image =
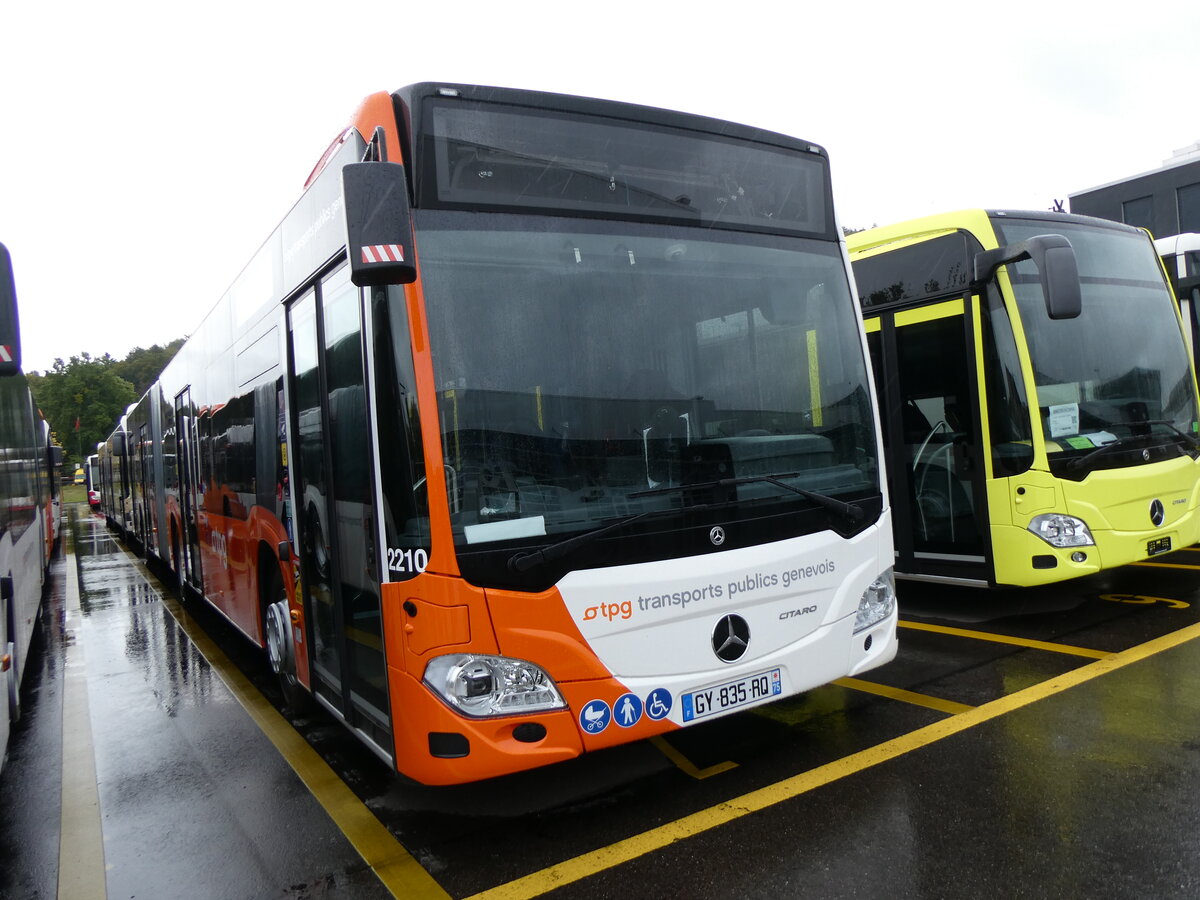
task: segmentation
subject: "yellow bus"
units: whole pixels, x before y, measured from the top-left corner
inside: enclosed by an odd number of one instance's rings
[[[971,210],[944,214],[852,234],[848,242],[878,388],[894,512],[897,576],[985,586],[1027,586],[1055,582],[1144,559],[1195,543],[1200,536],[1197,387],[1178,311],[1149,236],[1140,230],[1108,221],[1064,214]]]

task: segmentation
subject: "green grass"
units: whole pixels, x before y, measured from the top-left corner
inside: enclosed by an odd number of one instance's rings
[[[85,485],[72,485],[64,485],[62,489],[62,502],[67,503],[87,503],[87,490]]]

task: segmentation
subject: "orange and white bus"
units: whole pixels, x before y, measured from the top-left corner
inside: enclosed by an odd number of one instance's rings
[[[616,102],[505,89],[424,83],[368,97],[318,164],[301,199],[107,443],[133,504],[110,513],[139,545],[267,651],[290,703],[312,696],[400,772],[427,784],[461,783],[548,764],[782,698],[890,661],[897,649],[892,540],[872,382],[844,244],[833,211],[827,154],[816,144],[732,123]]]

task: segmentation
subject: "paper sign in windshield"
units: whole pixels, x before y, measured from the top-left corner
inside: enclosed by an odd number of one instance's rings
[[[1051,437],[1055,438],[1078,434],[1080,417],[1078,403],[1067,403],[1048,406],[1048,423]]]

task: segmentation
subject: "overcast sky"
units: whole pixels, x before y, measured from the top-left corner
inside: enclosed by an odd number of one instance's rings
[[[1193,62],[1200,39],[1200,1],[1166,0],[1151,4],[1040,2],[825,3],[746,0],[735,3],[586,2],[261,2],[23,2],[6,5],[0,59],[0,239],[14,256],[26,370],[43,370],[80,352],[116,356],[190,333],[295,201],[314,163],[366,94],[421,81],[448,80],[597,96],[731,119],[821,143],[830,152],[838,216],[843,225],[861,227],[970,206],[1043,209],[1075,192],[1156,168],[1176,150],[1199,140]]]

